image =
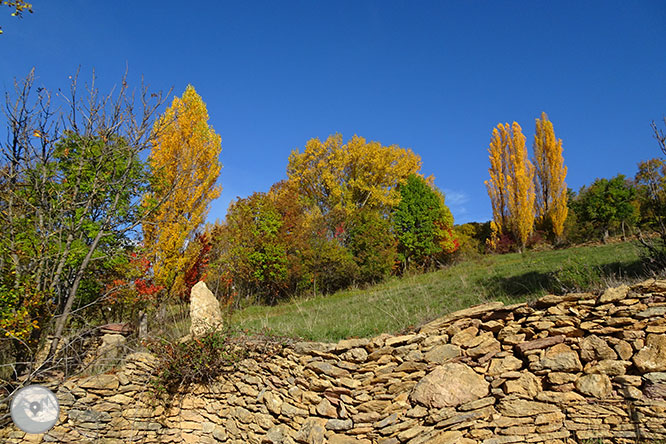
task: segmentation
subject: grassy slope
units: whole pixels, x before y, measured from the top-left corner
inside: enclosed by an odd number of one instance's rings
[[[233,318],[234,324],[252,331],[266,327],[276,334],[301,337],[309,340],[332,341],[347,337],[367,337],[382,333],[395,333],[420,324],[449,312],[491,300],[499,300],[509,303],[521,302],[539,297],[547,293],[562,293],[568,291],[600,289],[624,280],[642,276],[638,249],[634,243],[620,243],[601,246],[578,247],[563,250],[487,256],[457,264],[436,272],[401,278],[393,278],[383,283],[364,289],[348,290],[331,295],[296,299],[273,307],[253,306],[237,312]]]

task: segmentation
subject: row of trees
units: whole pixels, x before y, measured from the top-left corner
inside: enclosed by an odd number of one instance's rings
[[[489,242],[492,248],[496,247],[500,236],[512,236],[518,243],[520,250],[524,249],[525,245],[535,226],[535,222],[542,227],[548,227],[557,240],[561,238],[567,214],[567,190],[565,181],[567,169],[563,162],[562,151],[562,141],[555,138],[553,127],[546,114],[542,113],[541,118],[536,120],[536,129],[533,146],[534,154],[534,164],[529,160],[525,143],[526,139],[519,124],[500,124],[493,130],[489,150],[491,167],[489,168],[490,180],[485,182],[491,201],[493,212],[492,234]]]
[[[230,205],[225,222],[210,229],[213,246],[211,277],[215,276],[218,293],[248,296],[272,303],[281,298],[306,291],[328,293],[350,285],[378,281],[393,273],[412,268],[426,268],[440,261],[457,247],[452,231],[453,218],[444,201],[444,195],[427,179],[420,176],[421,160],[413,151],[395,146],[386,146],[355,136],[344,143],[341,135],[335,134],[325,140],[313,139],[308,141],[303,152],[294,151],[289,158],[286,180],[273,185],[268,193],[255,193]]]
[[[639,162],[636,177],[628,178],[621,174],[610,179],[600,178],[576,192],[566,187],[567,168],[564,164],[562,153],[562,141],[555,138],[553,127],[546,114],[542,113],[541,118],[537,119],[533,146],[534,154],[533,161],[529,160],[522,129],[518,123],[500,124],[493,131],[490,144],[490,180],[485,182],[492,203],[493,219],[488,225],[474,224],[455,228],[463,246],[462,251],[484,251],[484,242],[491,250],[506,251],[514,244],[520,252],[528,244],[538,242],[543,234],[557,244],[586,242],[593,239],[600,239],[605,243],[611,234],[621,234],[623,238],[630,234],[664,231],[664,218],[666,214],[666,164],[663,159],[657,158]],[[662,148],[663,134],[653,123],[653,131]]]

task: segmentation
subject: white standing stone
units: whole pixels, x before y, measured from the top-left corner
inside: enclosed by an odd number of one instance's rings
[[[190,314],[191,322],[190,333],[192,337],[198,337],[203,335],[207,332],[213,330],[222,324],[222,315],[219,303],[211,291],[209,290],[204,282],[200,281],[192,287],[190,301]]]

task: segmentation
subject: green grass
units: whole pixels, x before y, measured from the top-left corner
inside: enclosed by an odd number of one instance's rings
[[[325,296],[299,297],[275,306],[252,306],[236,312],[232,319],[235,326],[252,331],[268,328],[272,333],[318,341],[334,341],[349,337],[367,337],[383,333],[398,333],[453,311],[488,301],[499,300],[509,304],[534,299],[548,293],[560,294],[572,291],[597,290],[629,280],[647,277],[639,259],[639,249],[633,242],[598,246],[578,247],[562,250],[484,256],[477,259],[456,264],[436,272],[399,278],[392,278],[380,284],[363,289],[352,289]]]

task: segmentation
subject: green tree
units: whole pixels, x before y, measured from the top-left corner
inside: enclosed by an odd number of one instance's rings
[[[227,213],[226,224],[228,232],[228,248],[224,259],[228,265],[232,279],[238,290],[266,302],[275,303],[285,292],[287,285],[287,269],[286,246],[279,237],[283,222],[271,196],[265,193],[254,193],[247,198],[232,202]]]
[[[362,282],[376,282],[382,280],[390,275],[397,260],[397,243],[394,237],[390,235],[391,224],[387,217],[383,217],[378,211],[366,210],[357,213],[349,225],[349,248],[359,268],[359,277]]]
[[[403,269],[407,269],[413,266],[425,266],[432,265],[438,254],[445,252],[453,252],[457,247],[451,231],[453,224],[453,218],[449,209],[444,203],[444,198],[442,194],[430,187],[422,177],[415,175],[410,175],[405,184],[399,187],[401,199],[393,212],[393,222],[394,232],[398,242],[398,258],[403,265]]]
[[[621,227],[623,231],[627,225],[632,226],[636,223],[638,213],[635,204],[635,190],[626,179],[624,175],[620,174],[609,180],[604,178],[595,180],[588,188],[583,187],[579,193],[575,207],[579,222],[590,221],[601,236],[602,241],[606,244],[611,229]]]
[[[15,95],[7,95],[6,114],[8,141],[0,146],[0,222],[3,226],[0,236],[0,267],[3,288],[26,295],[13,301],[10,310],[34,307],[35,296],[39,299],[33,320],[40,327],[30,332],[30,342],[10,331],[3,332],[13,339],[17,349],[15,356],[22,361],[30,360],[39,338],[51,333],[53,337],[43,368],[51,364],[73,310],[85,300],[87,304],[99,301],[104,295],[95,294],[100,269],[112,266],[119,255],[124,255],[132,234],[150,208],[142,209],[137,202],[147,183],[147,172],[140,160],[140,155],[150,144],[152,119],[162,102],[161,95],[150,95],[145,88],[139,91],[143,108],[135,107],[124,78],[116,95],[101,96],[95,88],[88,89],[88,97],[77,95],[77,77],[72,78],[71,93],[63,118],[64,130],[56,123],[50,92],[42,88],[33,93],[34,71],[22,82],[15,82]],[[38,369],[28,375],[27,382],[33,377]]]
[[[652,230],[659,231],[665,227],[666,207],[666,163],[661,159],[655,158],[647,161],[638,162],[638,170],[635,179],[640,208],[640,215],[642,224]]]
[[[648,223],[655,230],[658,235],[656,239],[646,239],[639,231],[639,239],[645,249],[647,258],[656,265],[662,268],[666,266],[666,197],[664,189],[664,179],[666,175],[663,159],[655,159],[639,165],[639,173],[636,179],[643,191],[644,202],[643,206],[652,216]],[[666,156],[666,133],[653,121],[651,125],[653,130],[654,136],[657,141],[662,154]],[[662,120],[666,125],[666,116]]]

